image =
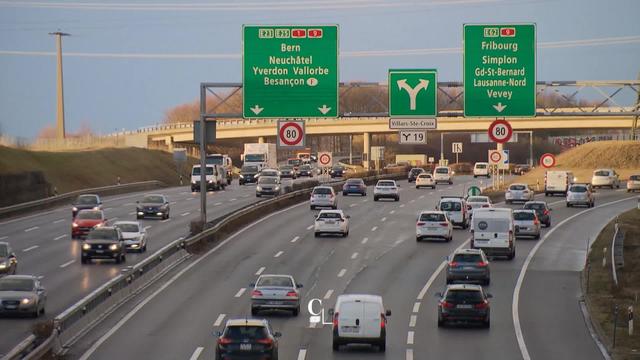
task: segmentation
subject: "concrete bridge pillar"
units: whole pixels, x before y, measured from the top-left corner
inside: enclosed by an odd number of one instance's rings
[[[168,151],[172,153],[174,148],[173,143],[173,138],[172,136],[169,136],[165,137],[165,143],[167,147]]]
[[[362,159],[364,168],[367,170],[370,168],[370,133],[366,131],[363,135],[363,142],[364,146],[363,150]]]
[[[263,136],[259,136],[261,137],[258,137],[258,143],[265,143],[265,138]]]

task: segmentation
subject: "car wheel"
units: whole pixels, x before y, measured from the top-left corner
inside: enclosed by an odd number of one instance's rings
[[[345,192],[342,193],[343,196],[347,196],[347,193]]]
[[[379,351],[381,352],[385,352],[386,350],[386,340],[383,339],[378,345]]]
[[[332,347],[333,351],[339,351],[340,347],[340,344],[335,338],[332,342]]]
[[[364,193],[361,194],[361,195],[366,197],[367,196],[366,192]]]
[[[375,197],[374,195],[374,201],[378,201],[378,197]]]
[[[508,260],[512,260],[514,259],[516,254],[515,253],[515,249],[508,255],[507,259],[508,257]]]
[[[315,232],[314,235],[314,237],[319,237],[320,235],[320,233],[319,232]]]
[[[483,285],[486,286],[490,285],[490,278],[488,278],[483,281]]]
[[[536,234],[534,238],[535,240],[539,240],[540,238],[540,233],[539,233],[537,234]]]
[[[395,200],[397,203],[399,201],[399,197],[396,197]]]
[[[477,178],[477,175],[474,175],[474,178]]]
[[[417,189],[421,188],[420,187],[416,185],[415,188]]]
[[[439,317],[438,318],[437,324],[439,328],[444,327],[445,324],[443,320]]]
[[[484,322],[483,320],[483,327],[486,328],[490,328],[490,318],[487,318],[487,320],[486,318]]]
[[[81,264],[87,264],[89,260],[85,257],[81,257]]]
[[[566,204],[566,208],[567,206],[568,208],[572,206],[568,201]]]
[[[261,194],[256,194],[256,197],[260,198],[261,196]]]
[[[453,182],[451,181],[447,182],[450,184],[448,185],[453,185]]]
[[[505,200],[506,205],[507,204],[511,204],[513,202],[510,200]]]
[[[257,308],[253,308],[252,306],[251,311],[251,315],[253,316],[257,316],[258,314],[258,310]]]
[[[300,307],[298,307],[292,311],[294,317],[297,317],[299,313],[300,309]]]

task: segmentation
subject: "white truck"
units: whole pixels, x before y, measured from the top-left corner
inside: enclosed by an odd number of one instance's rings
[[[514,258],[516,253],[516,248],[514,230],[514,225],[513,210],[510,208],[479,208],[474,210],[472,220],[471,232],[472,236],[470,244],[471,248],[476,249],[481,249],[486,255],[493,256],[505,256],[510,260]]]
[[[232,179],[232,174],[233,168],[232,159],[228,155],[224,154],[207,154],[205,158],[206,164],[211,165],[217,165],[223,168],[226,175],[225,174],[227,185],[231,185]]]
[[[568,171],[546,171],[545,176],[545,189],[544,187],[545,196],[552,196],[556,194],[560,194],[566,197],[569,187],[574,181],[574,176],[572,172]]]
[[[226,186],[225,175],[222,167],[213,164],[211,165],[206,165],[206,187],[207,191],[225,189]],[[194,192],[200,191],[201,170],[201,166],[198,164],[192,166],[191,177],[191,191]]]
[[[258,172],[264,168],[271,168],[273,169],[277,168],[277,159],[276,144],[268,143],[249,143],[244,145],[244,153],[242,154],[243,164],[245,166],[253,165],[258,167]]]

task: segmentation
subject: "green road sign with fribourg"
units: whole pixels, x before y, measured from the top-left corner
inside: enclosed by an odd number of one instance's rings
[[[536,106],[536,28],[535,24],[506,24],[486,25],[464,24],[464,116],[493,117],[528,117],[535,116]]]
[[[266,26],[258,25],[244,25],[243,30],[243,117],[248,118],[338,117],[338,89],[339,85],[338,66],[338,25],[311,26],[291,25]]]

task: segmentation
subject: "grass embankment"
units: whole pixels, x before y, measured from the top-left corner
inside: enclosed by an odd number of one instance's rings
[[[188,159],[186,164],[179,169],[173,159],[172,154],[157,150],[151,150],[136,148],[113,148],[90,151],[64,152],[45,152],[33,151],[4,147],[0,147],[0,175],[30,171],[43,171],[47,182],[57,188],[58,193],[65,193],[75,190],[112,185],[116,184],[118,175],[122,184],[141,181],[158,180],[168,185],[179,185],[179,176],[181,172],[186,183],[188,182],[192,159]]]
[[[640,209],[633,209],[619,216],[618,220],[620,227],[625,234],[624,243],[624,268],[616,270],[620,285],[615,288],[612,276],[611,261],[611,245],[614,232],[614,220],[606,226],[592,245],[589,256],[590,272],[583,277],[589,280],[584,289],[587,294],[587,304],[593,320],[599,328],[600,334],[608,348],[612,352],[614,359],[640,359],[640,316],[635,316],[635,327],[633,336],[628,336],[627,308],[632,305],[636,314],[640,313],[640,305],[638,301],[640,297]],[[613,334],[613,310],[616,303],[619,308],[616,336],[616,346],[612,350]],[[603,248],[607,247],[607,265],[602,268]]]

